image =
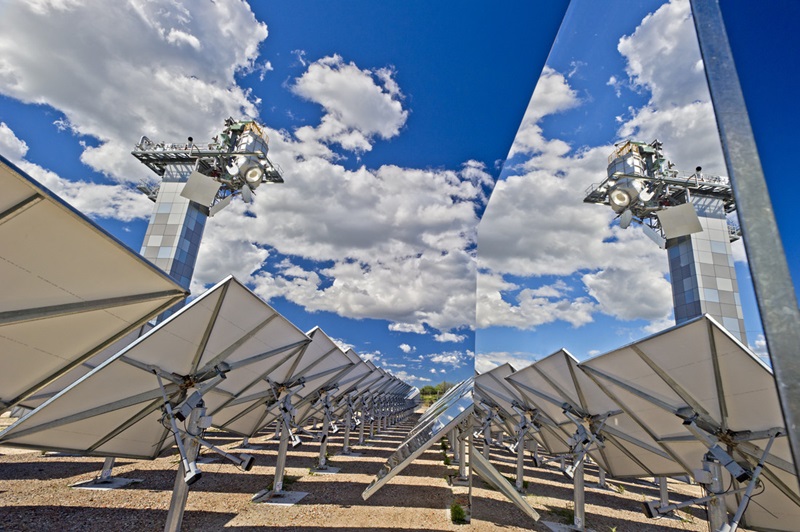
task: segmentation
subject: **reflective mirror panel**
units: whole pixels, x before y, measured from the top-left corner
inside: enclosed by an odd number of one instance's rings
[[[473,384],[472,379],[467,379],[429,408],[409,434],[404,441],[381,468],[374,479],[362,494],[362,498],[367,499],[424,452],[445,435],[473,413]]]
[[[733,200],[688,0],[602,3],[574,0],[570,5],[478,229],[478,278],[476,350],[476,371],[483,372],[509,361],[517,370],[564,347],[580,361],[706,313],[765,358],[764,342]]]

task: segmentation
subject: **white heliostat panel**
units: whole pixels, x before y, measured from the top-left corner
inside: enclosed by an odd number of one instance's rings
[[[593,381],[578,369],[578,361],[569,353],[563,349],[508,377],[523,393],[528,394],[543,412],[569,434],[573,434],[577,427],[564,412],[564,408],[589,431],[600,436],[603,445],[592,445],[590,454],[606,472],[617,478],[625,477],[667,476],[685,474],[684,470],[659,446],[657,442]]]
[[[358,387],[363,382],[367,382],[372,372],[372,368],[352,349],[348,349],[345,353],[353,364],[347,372],[339,381],[340,391],[342,395],[351,395],[354,399],[358,394]]]
[[[4,159],[0,157],[0,314],[0,411],[18,404],[25,406],[25,400],[74,367],[89,359],[148,320],[186,297],[187,293],[164,273],[116,240]]]
[[[360,410],[362,400],[369,394],[369,387],[378,380],[382,378],[382,374],[378,372],[376,367],[372,362],[363,360],[353,349],[349,349],[346,353],[352,360],[357,360],[354,365],[342,379],[342,383],[339,395],[336,412],[339,416],[343,414],[347,406],[347,400],[342,400],[346,395],[352,400],[354,405],[358,405]]]
[[[767,441],[761,432],[784,426],[773,374],[758,358],[710,317],[703,317],[581,363],[579,367],[589,375],[657,440],[661,448],[688,471],[699,469],[708,448],[695,439],[683,423],[685,419],[697,415],[697,423],[710,429],[721,442],[723,448],[731,448],[734,460],[748,462],[752,469],[760,458]],[[760,479],[764,485],[754,490],[755,495],[745,514],[746,528],[800,531],[800,493],[786,436],[775,439]],[[724,498],[732,512],[738,502],[733,495]],[[730,476],[724,470],[725,488],[730,485]]]
[[[173,444],[170,434],[161,422],[163,401],[154,370],[158,371],[164,381],[170,401],[176,405],[200,386],[208,388],[203,398],[210,413],[226,402],[247,393],[266,392],[269,386],[262,378],[276,360],[289,356],[298,356],[310,339],[235,279],[229,277],[205,293],[125,349],[115,355],[0,434],[0,443],[29,448],[78,452],[91,455],[154,458],[165,448]],[[225,379],[216,378],[214,367],[222,368],[224,362],[229,370]]]
[[[522,398],[527,409],[537,412],[537,422],[541,424],[541,429],[536,433],[537,439],[550,454],[563,454],[570,453],[571,449],[567,441],[571,434],[569,421],[563,414],[556,404],[558,400],[553,393],[547,394],[545,390],[546,382],[534,367],[534,363],[507,376],[506,379]]]
[[[515,434],[515,425],[519,420],[512,406],[515,402],[521,406],[524,402],[520,395],[505,379],[515,371],[511,364],[505,363],[474,377],[474,386],[476,402],[483,402],[499,410],[500,419],[499,423],[508,434]]]
[[[307,334],[311,341],[299,355],[277,360],[262,377],[262,389],[265,384],[267,393],[262,394],[260,390],[253,390],[223,404],[216,410],[210,411],[216,426],[246,437],[252,437],[266,425],[272,422],[280,415],[277,402],[282,393],[294,391],[292,401],[295,406],[304,401],[311,402],[321,388],[332,385],[353,363],[322,330],[316,327]],[[294,419],[298,424],[303,419]]]
[[[130,332],[94,356],[73,369],[49,385],[41,389],[25,400],[25,404],[28,408],[32,409],[37,407],[63,390],[67,387],[87,374],[113,355],[125,348],[152,329],[154,325],[148,322]]]

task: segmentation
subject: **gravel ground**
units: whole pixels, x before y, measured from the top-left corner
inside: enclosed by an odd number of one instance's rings
[[[200,466],[204,477],[191,487],[183,523],[183,530],[321,531],[326,530],[367,531],[382,530],[549,530],[543,524],[534,522],[479,478],[474,482],[472,523],[457,526],[450,521],[449,507],[456,495],[446,479],[456,473],[455,466],[444,466],[439,445],[429,450],[365,502],[360,494],[413,425],[416,416],[380,434],[366,446],[357,446],[352,450],[363,453],[360,457],[335,456],[342,446],[341,432],[329,438],[330,465],[342,469],[337,475],[310,473],[319,451],[318,442],[308,442],[288,453],[286,490],[309,493],[300,503],[290,507],[251,503],[251,496],[272,483],[277,453],[277,441],[270,439],[271,431],[250,441],[262,448],[246,451],[256,457],[256,464],[250,472],[243,472],[222,460]],[[0,531],[90,531],[125,530],[146,531],[163,529],[178,464],[174,454],[151,461],[117,460],[114,476],[142,479],[128,488],[112,491],[78,490],[68,487],[73,483],[94,478],[102,467],[103,459],[40,453],[0,447]],[[589,487],[598,480],[591,465],[586,466],[586,525],[595,531],[688,530],[706,531],[705,510],[695,506],[679,513],[679,518],[648,520],[641,511],[641,501],[658,498],[658,487],[651,482],[608,480],[608,489]],[[571,523],[572,487],[552,465],[536,469],[526,460],[526,498],[546,521]],[[508,479],[515,475],[515,456],[493,449],[492,462]],[[670,480],[671,501],[676,502],[700,495],[697,487]],[[228,451],[242,441],[224,433],[211,433],[208,438]]]

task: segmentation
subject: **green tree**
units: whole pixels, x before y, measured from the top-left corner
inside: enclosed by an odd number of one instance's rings
[[[437,388],[431,385],[425,385],[427,386],[423,386],[420,390],[421,395],[433,395],[437,394]]]
[[[444,381],[436,385],[436,391],[440,394],[444,394],[444,393],[455,385],[455,383],[451,383],[447,381]]]

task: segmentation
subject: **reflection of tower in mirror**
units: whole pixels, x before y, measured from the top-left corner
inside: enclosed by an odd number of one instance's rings
[[[735,209],[733,194],[728,178],[703,174],[699,166],[692,175],[682,174],[663,155],[661,143],[656,140],[649,144],[628,141],[617,144],[609,157],[606,180],[588,189],[584,202],[609,205],[617,215],[623,230],[635,222],[640,225],[647,236],[668,253],[670,278],[672,288],[675,320],[677,325],[704,314],[712,316],[731,333],[746,343],[743,317],[730,243],[740,238],[739,232],[727,218]]]
[[[722,324],[727,330],[746,343],[742,310],[730,242],[738,238],[737,234],[729,230],[723,201],[718,198],[694,194],[690,200],[696,210],[703,230],[697,233],[668,240],[667,247],[676,323],[680,324],[703,314],[709,314]]]

